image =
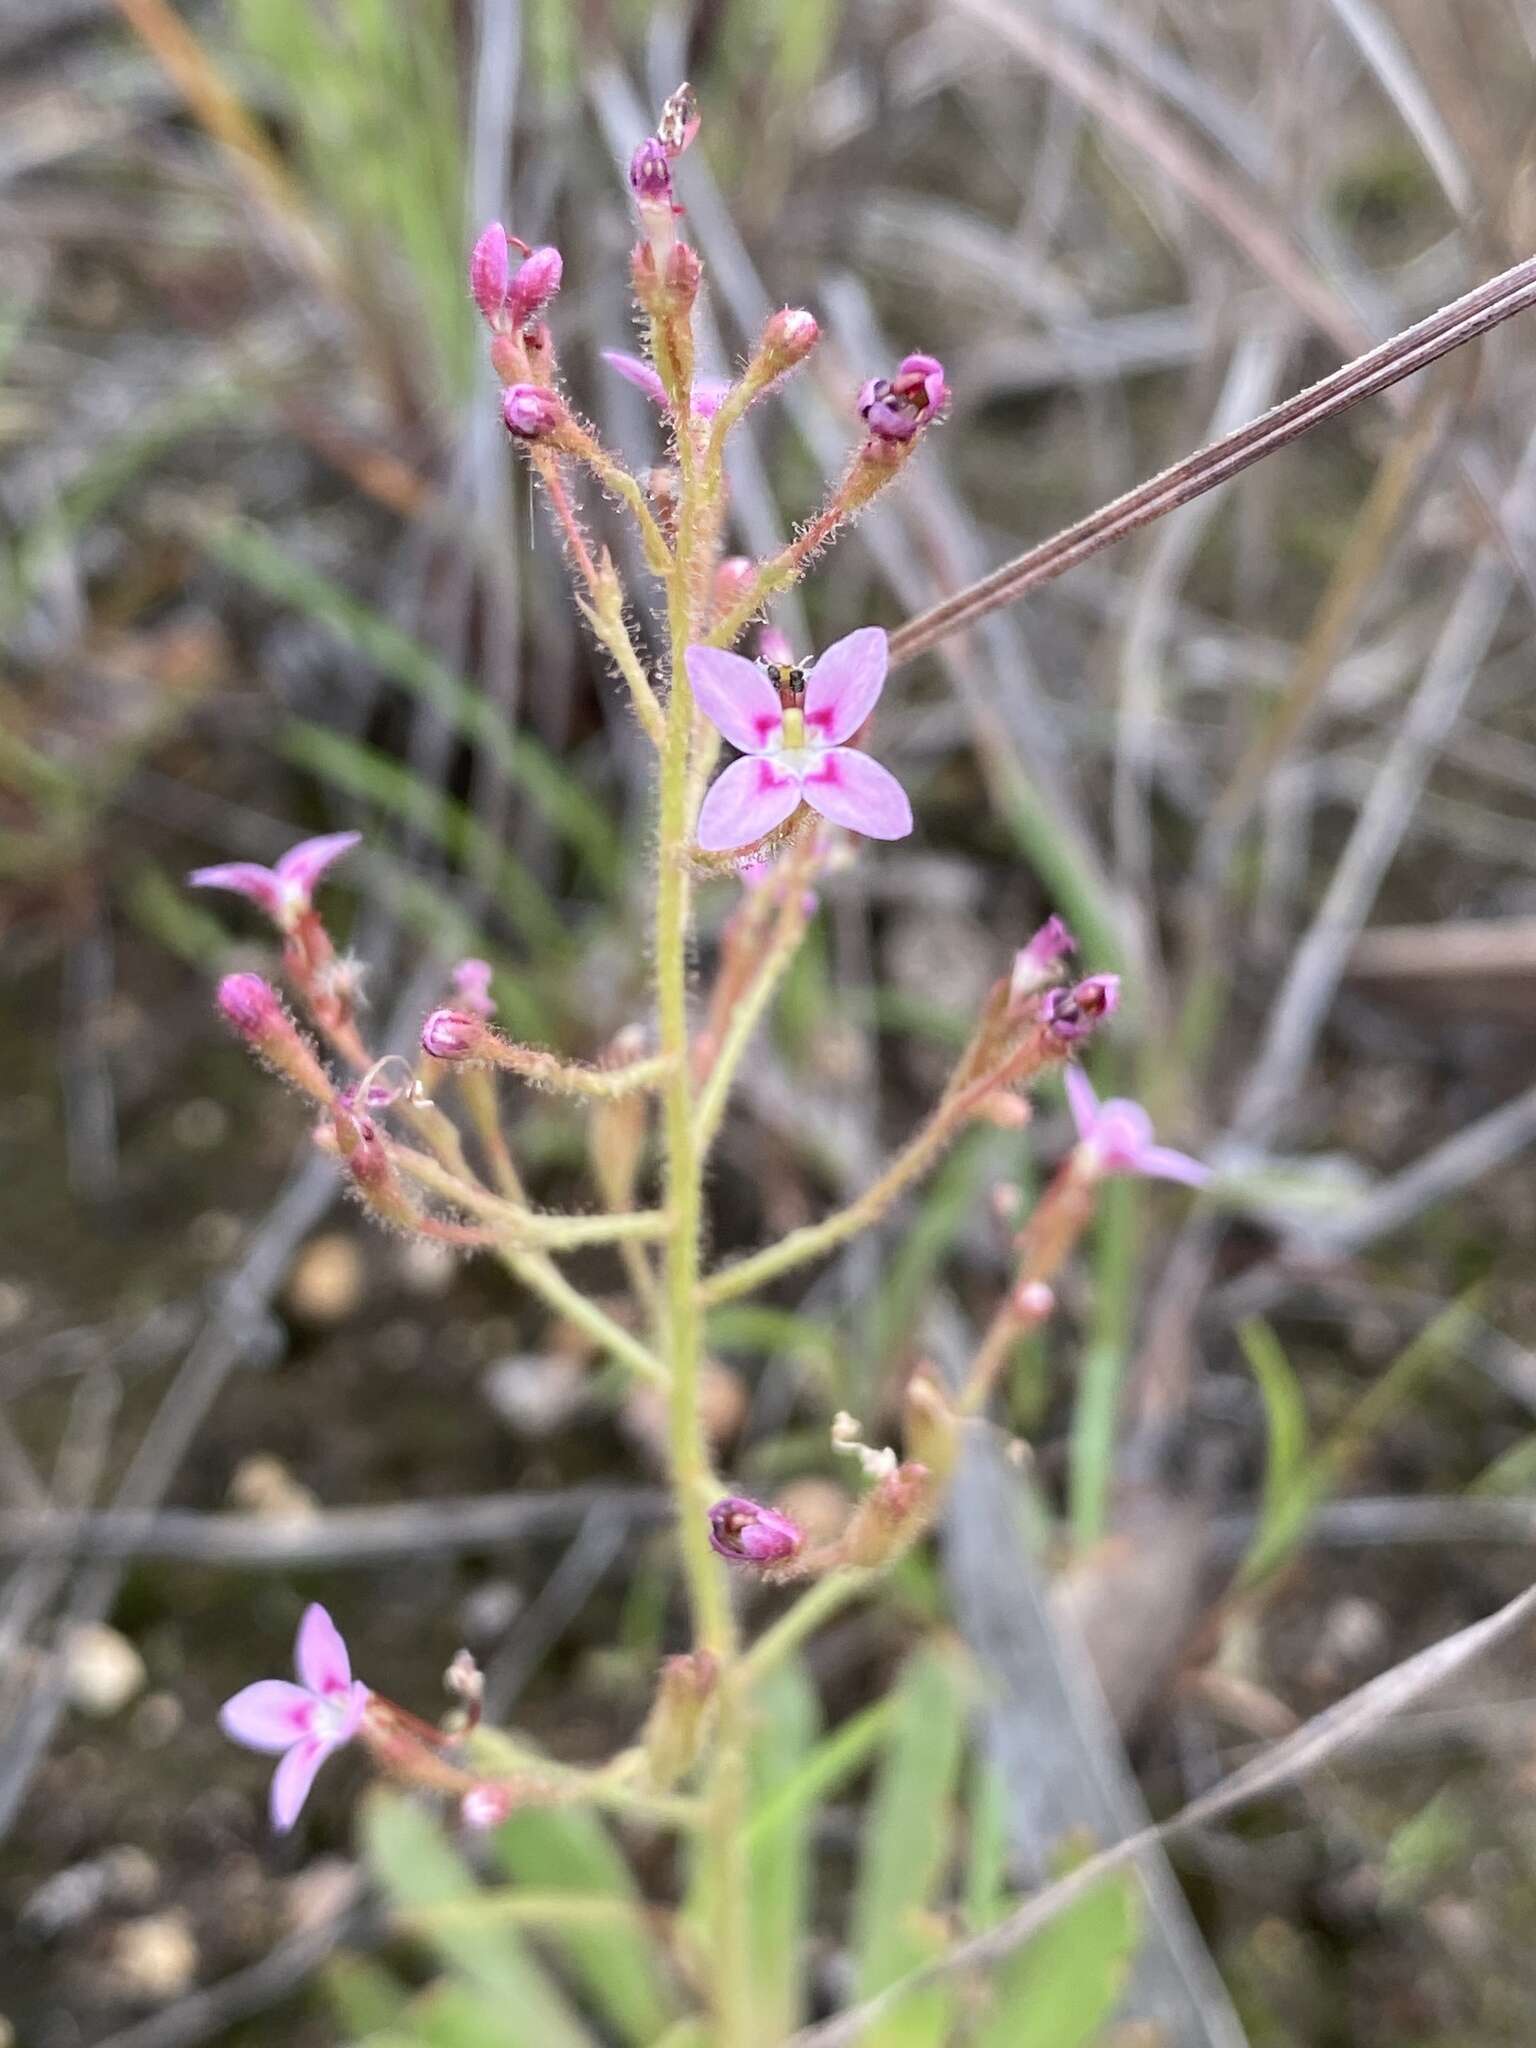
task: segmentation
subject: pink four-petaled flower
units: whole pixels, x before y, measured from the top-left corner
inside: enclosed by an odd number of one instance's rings
[[[289,849],[271,868],[254,862],[236,862],[192,870],[186,879],[191,886],[228,890],[249,897],[284,932],[290,931],[311,908],[314,890],[330,865],[359,842],[361,835],[354,831],[309,838]]]
[[[220,1726],[230,1739],[254,1751],[280,1756],[269,1790],[272,1825],[280,1833],[292,1828],[323,1762],[356,1735],[370,1696],[369,1688],[352,1678],[347,1647],[325,1608],[312,1603],[302,1615],[295,1642],[295,1667],[299,1684],[278,1680],[259,1681],[245,1687],[221,1706]]]
[[[1210,1169],[1184,1153],[1155,1143],[1151,1117],[1138,1102],[1116,1097],[1101,1102],[1085,1072],[1071,1064],[1065,1069],[1064,1084],[1081,1151],[1096,1174],[1129,1174],[1166,1179],[1199,1188],[1210,1180]]]
[[[861,628],[835,643],[805,672],[803,702],[786,702],[760,666],[725,650],[691,645],[684,657],[697,706],[744,757],[728,766],[708,791],[698,820],[697,841],[705,851],[723,852],[752,844],[776,829],[803,801],[833,823],[877,839],[897,839],[911,833],[914,815],[898,780],[868,756],[846,745],[868,718],[883,689],[887,666],[887,636],[881,628]]]

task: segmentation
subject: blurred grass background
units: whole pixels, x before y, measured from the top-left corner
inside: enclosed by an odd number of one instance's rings
[[[461,952],[491,957],[507,1028],[590,1054],[644,1004],[645,758],[617,692],[571,614],[555,546],[506,450],[462,277],[465,247],[487,217],[566,254],[555,328],[569,385],[613,442],[644,466],[656,423],[597,358],[630,338],[621,160],[683,74],[706,108],[683,194],[711,278],[712,368],[739,357],[771,305],[809,304],[828,337],[811,370],[756,426],[733,476],[740,546],[760,550],[810,509],[849,441],[857,383],[915,346],[945,358],[957,403],[910,484],[820,569],[779,619],[802,646],[906,615],[1530,250],[1536,16],[1526,2],[1078,0],[1014,13],[999,0],[697,5],[339,0],[13,0],[0,16],[0,929],[1,933],[0,1488],[8,1511],[118,1504],[255,1515],[654,1479],[647,1423],[502,1285],[370,1238],[303,1166],[303,1117],[249,1074],[209,1018],[209,977],[266,954],[240,910],[179,887],[199,859],[273,856],[302,831],[360,824],[369,842],[331,892],[384,1017],[407,1033]],[[1404,409],[1373,403],[900,674],[880,744],[918,797],[918,836],[836,878],[721,1154],[717,1245],[758,1243],[856,1189],[923,1110],[981,992],[1050,908],[1128,976],[1132,1013],[1097,1081],[1143,1094],[1166,1134],[1224,1168],[1217,1202],[1119,1187],[1053,1332],[1018,1358],[1011,1419],[1035,1449],[1036,1506],[1154,1808],[1175,1807],[1250,1743],[1522,1583],[1536,1446],[1532,1010],[1536,970],[1529,330],[1519,320],[1408,386]],[[213,1703],[286,1645],[300,1597],[331,1599],[378,1685],[425,1704],[455,1643],[468,1638],[538,1734],[580,1756],[624,1738],[672,1630],[665,1542],[634,1554],[580,1517],[527,1545],[254,1574],[200,1555],[66,1569],[13,1544],[0,1610],[0,1885],[10,1914],[0,2011],[26,2042],[215,2039],[239,2001],[186,2031],[192,1987],[289,1954],[245,2038],[336,2039],[303,1939],[339,1902],[261,1841],[258,1780],[212,1733]],[[1181,1873],[1254,2043],[1476,2048],[1531,2038],[1528,1654],[1386,1741],[1347,1782],[1182,1854]],[[754,1486],[828,1487],[824,1409],[879,1419],[911,1358],[984,1317],[1006,1266],[991,1190],[1049,1169],[1062,1119],[1046,1101],[1030,1134],[977,1133],[890,1228],[796,1290],[718,1319],[721,1454]],[[887,1605],[836,1630],[812,1669],[827,1720],[865,1710],[955,1590],[914,1566]],[[517,1133],[548,1200],[579,1197],[580,1130],[535,1100]],[[69,1647],[99,1618],[128,1650],[130,1691],[93,1693]],[[349,1786],[319,1800],[320,1876],[347,1881]],[[814,1840],[832,1870],[865,1808],[839,1784]],[[826,1898],[807,1906],[828,1944],[846,1931]]]

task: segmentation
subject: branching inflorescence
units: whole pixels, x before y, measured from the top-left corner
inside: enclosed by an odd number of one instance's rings
[[[277,926],[293,1007],[260,975],[231,974],[218,990],[223,1017],[266,1066],[316,1107],[318,1137],[373,1217],[398,1231],[496,1257],[523,1287],[666,1401],[670,1470],[693,1647],[667,1662],[636,1745],[599,1770],[575,1771],[526,1754],[480,1726],[478,1678],[466,1657],[449,1670],[456,1706],[441,1727],[420,1720],[353,1680],[344,1644],[323,1610],[308,1610],[296,1649],[299,1684],[263,1680],[228,1702],[222,1724],[235,1742],[280,1755],[271,1797],[274,1825],[291,1827],[320,1763],[353,1741],[389,1776],[455,1797],[465,1825],[486,1826],[526,1802],[587,1800],[697,1835],[714,1919],[703,1995],[721,2048],[742,2048],[753,2036],[748,1874],[743,1850],[744,1748],[754,1689],[774,1662],[923,1537],[944,1494],[961,1419],[984,1406],[1017,1338],[1054,1313],[1052,1283],[1088,1225],[1105,1175],[1133,1172],[1198,1183],[1202,1168],[1156,1143],[1139,1105],[1097,1099],[1075,1061],[1118,1004],[1114,976],[1069,977],[1072,937],[1055,917],[1024,945],[984,1002],[970,1037],[930,1114],[869,1186],[845,1206],[749,1254],[704,1270],[706,1166],[742,1060],[817,910],[818,885],[847,855],[850,834],[888,842],[914,830],[908,794],[867,748],[887,669],[886,632],[867,625],[804,663],[766,626],[755,662],[731,647],[867,502],[899,478],[950,397],[941,364],[917,353],[848,396],[858,436],[841,477],[791,543],[761,561],[727,553],[726,442],[747,411],[807,359],[819,338],[809,312],[778,311],[733,380],[700,374],[693,337],[704,268],[682,234],[675,170],[699,123],[686,86],[634,154],[628,179],[641,230],[630,264],[646,354],[607,360],[655,401],[669,441],[667,463],[640,477],[604,446],[562,389],[550,310],[561,283],[561,255],[487,227],[470,259],[470,288],[489,329],[506,430],[536,477],[562,540],[582,614],[622,680],[656,758],[652,1015],[591,1060],[517,1042],[498,1031],[487,963],[466,959],[450,972],[412,1060],[376,1055],[361,1027],[357,966],[335,950],[313,895],[354,833],[303,842],[270,870],[245,863],[197,870],[193,883],[243,893]],[[781,1510],[728,1491],[714,1471],[700,1407],[707,1312],[803,1268],[880,1222],[971,1124],[1027,1122],[1031,1087],[1064,1072],[1078,1138],[1015,1240],[1016,1269],[962,1388],[922,1367],[907,1383],[901,1451],[865,1445],[849,1416],[833,1424],[833,1447],[859,1467],[865,1488],[839,1536],[814,1542]],[[531,1201],[496,1091],[520,1083],[550,1092],[587,1120],[600,1213],[552,1215]],[[631,597],[582,510],[593,488],[631,521],[664,605],[665,656],[658,662],[633,635]],[[721,872],[738,876],[742,896],[721,934],[711,983],[696,1002],[690,986],[696,879]],[[732,1574],[803,1585],[785,1614],[750,1648],[741,1642]],[[590,1298],[563,1270],[565,1255],[608,1246],[621,1261],[631,1289],[627,1311]],[[719,770],[721,740],[739,757]]]

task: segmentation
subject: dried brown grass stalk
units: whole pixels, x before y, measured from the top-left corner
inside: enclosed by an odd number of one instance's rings
[[[1536,256],[1530,257],[1362,355],[1214,443],[1185,458],[906,623],[890,637],[892,666],[912,659],[1133,532],[1218,485],[1363,400],[1385,390],[1536,303]]]

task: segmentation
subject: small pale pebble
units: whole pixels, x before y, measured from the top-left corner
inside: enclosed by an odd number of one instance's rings
[[[514,1584],[504,1579],[492,1579],[475,1586],[460,1602],[458,1612],[459,1630],[464,1639],[472,1645],[484,1645],[498,1641],[513,1624],[525,1605],[524,1596]]]
[[[355,1866],[341,1857],[320,1857],[287,1882],[284,1888],[283,1913],[290,1931],[299,1933],[315,1930],[336,1919],[349,1905],[356,1893],[358,1880]]]
[[[110,1953],[111,1973],[124,1997],[147,2003],[163,2002],[184,1995],[195,1979],[201,1958],[188,1916],[179,1907],[124,1923],[114,1933]]]
[[[231,1259],[239,1248],[246,1231],[245,1221],[230,1211],[210,1208],[193,1218],[187,1233],[187,1241],[195,1255],[210,1263],[222,1263]]]
[[[700,1376],[699,1395],[699,1411],[706,1437],[712,1445],[718,1447],[734,1439],[745,1422],[750,1403],[749,1391],[739,1375],[727,1367],[711,1361],[706,1363]]]
[[[295,1477],[281,1460],[271,1454],[257,1453],[242,1459],[231,1476],[227,1496],[230,1505],[261,1519],[282,1520],[312,1520],[319,1512],[319,1504],[314,1494]]]
[[[145,1697],[135,1709],[130,1726],[131,1737],[137,1746],[146,1750],[162,1749],[176,1738],[184,1724],[185,1712],[181,1703],[172,1693],[156,1692]]]
[[[480,1380],[486,1399],[497,1416],[519,1436],[538,1441],[555,1435],[572,1423],[587,1401],[587,1377],[571,1360],[532,1354],[505,1358],[488,1367]]]
[[[284,1295],[287,1308],[305,1322],[323,1326],[339,1324],[351,1316],[363,1301],[367,1268],[362,1250],[354,1236],[338,1230],[316,1235],[301,1248],[291,1269]]]
[[[700,1375],[699,1409],[707,1440],[716,1449],[734,1437],[744,1423],[750,1399],[744,1382],[728,1368],[709,1361]],[[622,1418],[631,1435],[659,1459],[665,1460],[669,1438],[669,1422],[666,1395],[650,1385],[633,1387],[624,1404]]]
[[[93,1718],[107,1718],[116,1714],[143,1690],[148,1679],[145,1664],[137,1649],[127,1638],[106,1624],[83,1624],[72,1631],[64,1650],[64,1674],[67,1696],[79,1711]]]
[[[154,1899],[160,1883],[160,1868],[145,1851],[133,1844],[119,1844],[106,1851],[100,1860],[105,1870],[108,1898],[113,1907],[143,1910]]]
[[[451,1248],[443,1244],[421,1239],[407,1241],[400,1255],[401,1276],[409,1292],[425,1298],[436,1298],[449,1290],[460,1268],[460,1261]]]
[[[177,1108],[172,1120],[172,1129],[176,1142],[187,1150],[202,1152],[214,1149],[222,1142],[229,1128],[229,1114],[222,1104],[210,1098],[194,1098]]]

